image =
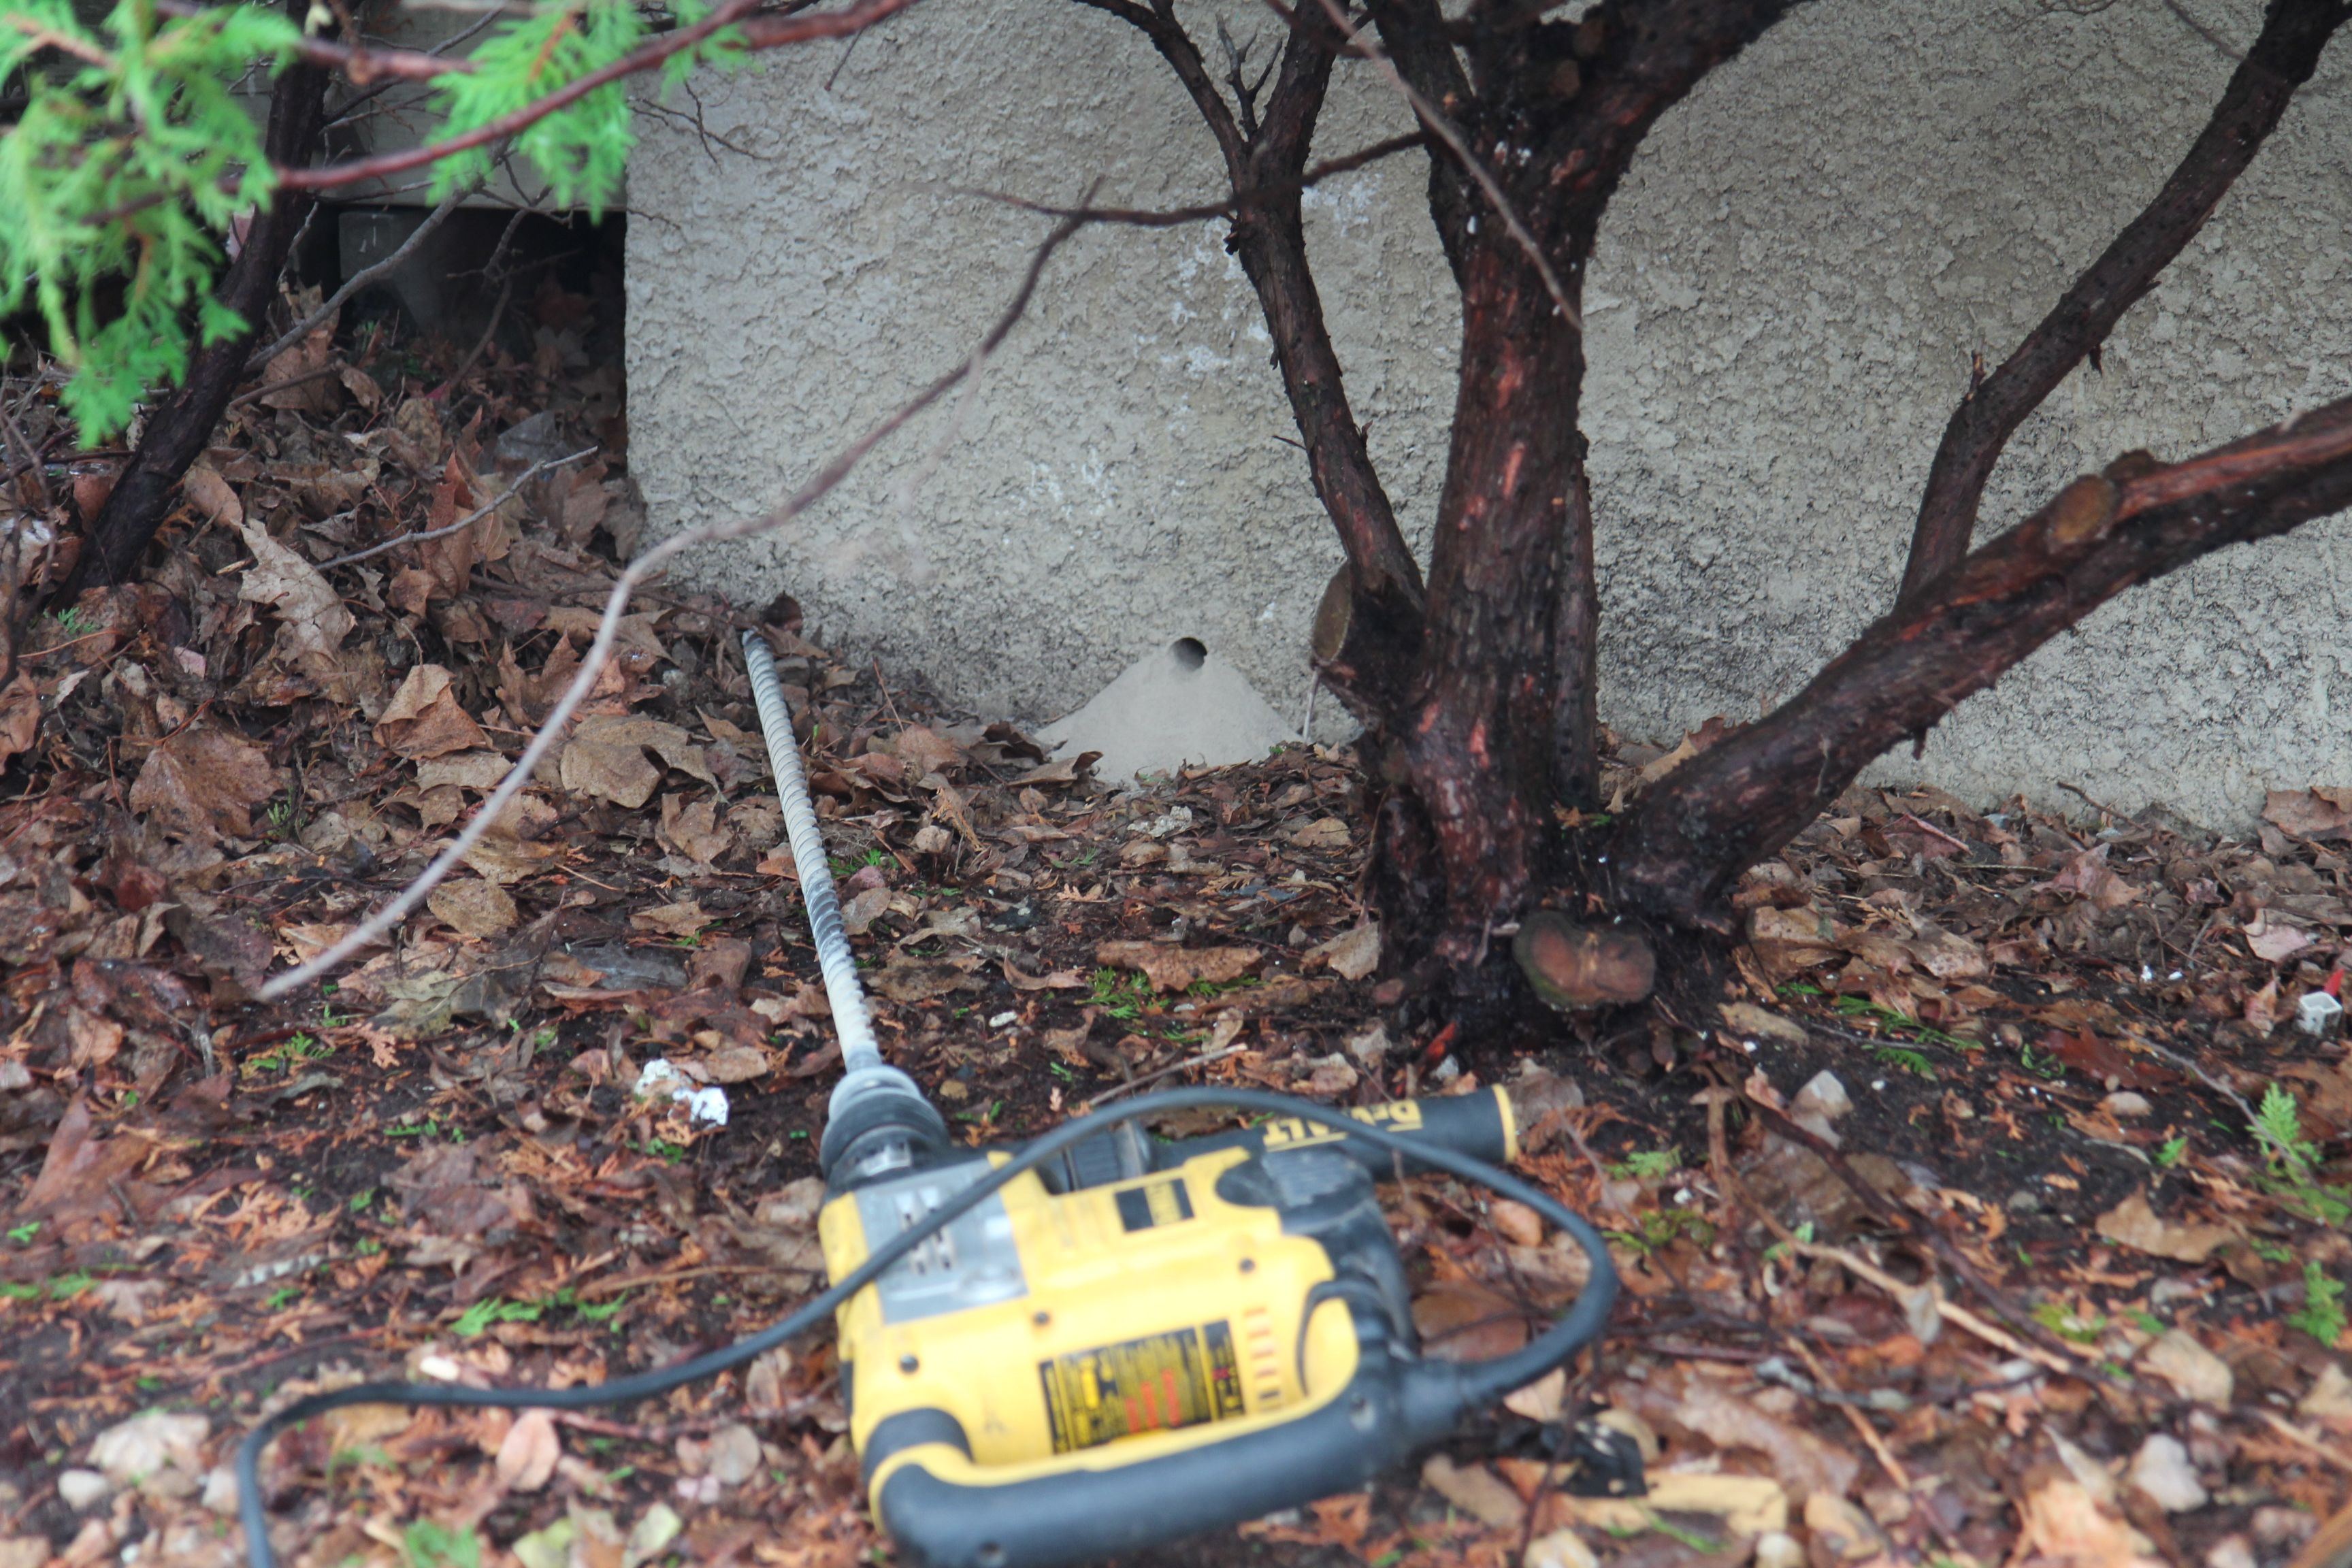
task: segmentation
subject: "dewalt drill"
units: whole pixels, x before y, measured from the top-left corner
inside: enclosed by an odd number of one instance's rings
[[[830,1097],[819,1156],[829,1192],[818,1223],[832,1287],[756,1335],[673,1366],[562,1390],[373,1383],[299,1399],[254,1426],[236,1456],[247,1551],[253,1568],[273,1568],[257,1471],[262,1447],[275,1433],[328,1410],[362,1403],[583,1408],[646,1398],[746,1363],[834,1315],[851,1430],[874,1510],[911,1568],[1044,1568],[1119,1553],[1352,1489],[1450,1432],[1462,1416],[1559,1366],[1603,1330],[1618,1285],[1599,1234],[1549,1194],[1496,1167],[1517,1153],[1515,1108],[1503,1089],[1341,1110],[1286,1096],[1224,1088],[1159,1090],[1075,1120],[1018,1147],[960,1147],[914,1081],[880,1058],[767,645],[747,633],[744,651],[846,1071]],[[1376,1177],[1445,1171],[1524,1205],[1578,1241],[1591,1262],[1588,1282],[1567,1314],[1512,1354],[1469,1363],[1421,1355],[1403,1266],[1374,1194]],[[1152,1116],[1208,1106],[1253,1115],[1249,1126],[1166,1142],[1143,1131]]]
[[[1278,1112],[1244,1130],[1169,1143],[1148,1138],[1128,1119],[1038,1161],[937,1229],[836,1312],[843,1385],[871,1503],[904,1559],[927,1568],[1039,1568],[1115,1553],[1351,1489],[1450,1431],[1465,1411],[1544,1374],[1594,1336],[1606,1318],[1616,1283],[1598,1238],[1554,1201],[1505,1176],[1496,1184],[1575,1233],[1592,1258],[1591,1278],[1570,1315],[1513,1357],[1470,1365],[1420,1356],[1404,1270],[1374,1195],[1375,1174],[1481,1166],[1515,1153],[1514,1108],[1503,1089],[1454,1098],[1395,1101],[1340,1115],[1281,1096],[1209,1090],[1179,1091],[1192,1102],[1237,1102]],[[831,1194],[819,1220],[829,1273],[845,1279],[878,1244],[928,1225],[946,1202],[1011,1164],[1013,1152],[955,1148],[926,1107],[826,1142]]]

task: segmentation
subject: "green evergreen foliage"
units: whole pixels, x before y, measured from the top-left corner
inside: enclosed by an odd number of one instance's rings
[[[258,128],[231,94],[231,85],[257,60],[281,68],[299,37],[284,16],[257,7],[224,6],[194,18],[160,23],[145,0],[121,0],[99,37],[80,26],[68,0],[11,0],[0,29],[0,75],[24,73],[30,94],[26,112],[0,138],[0,312],[37,305],[54,353],[77,373],[63,395],[86,440],[98,441],[123,428],[148,387],[185,374],[193,329],[209,342],[243,324],[208,297],[223,251],[219,240],[236,213],[268,199],[273,182]],[[101,304],[100,283],[121,279],[120,303]],[[63,57],[67,69],[34,61],[48,48]]]
[[[241,80],[282,70],[299,45],[299,30],[275,8],[227,3],[192,18],[159,18],[151,0],[121,0],[97,33],[80,25],[68,0],[10,0],[0,15],[0,79],[21,77],[30,95],[24,114],[0,138],[0,314],[35,307],[55,355],[75,373],[63,398],[85,442],[101,442],[125,428],[142,397],[185,376],[194,347],[241,331],[245,323],[212,298],[232,221],[271,198],[276,183],[256,117],[232,89]],[[471,55],[472,71],[439,79],[432,100],[447,121],[426,140],[446,141],[531,105],[624,58],[648,37],[647,22],[628,0],[582,0],[542,7],[501,24]],[[633,138],[626,87],[616,79],[522,128],[513,142],[561,206],[583,206],[598,216],[617,190]],[[744,57],[739,31],[730,26],[665,61],[664,80],[673,82],[701,62],[731,64]],[[436,170],[434,196],[489,172],[498,142],[446,156]],[[689,26],[709,14],[699,0],[669,7],[676,23]]]

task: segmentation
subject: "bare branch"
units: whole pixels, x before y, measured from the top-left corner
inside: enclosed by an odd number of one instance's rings
[[[313,330],[333,318],[344,303],[363,289],[399,267],[465,200],[481,188],[481,182],[475,181],[452,190],[393,253],[352,276],[324,302],[268,346],[248,357],[246,367],[248,373],[264,367],[275,357],[302,341]]]
[[[763,516],[703,524],[672,535],[633,561],[614,584],[578,671],[507,774],[451,843],[404,889],[331,946],[296,968],[270,979],[259,991],[263,1000],[276,1000],[324,975],[401,922],[472,851],[546,759],[599,675],[618,635],[619,624],[635,590],[671,558],[698,546],[772,531],[798,517],[840,484],[876,447],[976,372],[1024,317],[1048,260],[1084,223],[1066,219],[1036,247],[1013,298],[971,355],[843,448],[782,505]]]
[[[1297,178],[1235,191],[1228,200],[1189,207],[1168,209],[1139,209],[1052,205],[1009,195],[968,187],[950,187],[958,194],[977,197],[1044,216],[1087,222],[1151,228],[1170,227],[1234,216],[1244,207],[1257,205],[1311,188],[1330,177],[1360,168],[1395,153],[1427,145],[1426,134],[1418,132],[1384,140],[1353,153],[1318,163]]]
[[[541,473],[590,458],[602,449],[593,445],[571,455],[542,459],[526,468],[511,481],[506,490],[460,519],[441,527],[410,532],[320,563],[316,570],[322,573],[360,563],[401,547],[432,542],[469,528],[519,493],[522,487]]]
[[[2095,355],[2123,315],[2153,288],[2162,271],[2199,232],[2278,123],[2347,13],[2340,0],[2272,0],[2261,34],[2236,70],[2201,133],[2150,203],[2131,221],[1995,372],[1969,392],[1948,421],[1923,494],[1897,603],[1909,602],[1968,552],[1985,485],[2015,431],[2085,356]]]
[[[429,80],[446,74],[470,74],[477,68],[470,60],[444,58],[438,52],[375,48],[341,44],[307,35],[297,45],[296,55],[305,64],[338,72],[360,86],[381,79]],[[220,8],[189,0],[155,0],[154,7],[160,14],[184,19],[198,19]]]
[[[761,0],[728,0],[699,22],[656,37],[608,66],[590,73],[541,98],[465,132],[417,147],[332,164],[278,170],[280,189],[321,190],[373,180],[434,163],[450,155],[511,136],[606,85],[656,68],[730,26],[738,26],[746,46],[755,51],[817,39],[850,36],[911,7],[919,0],[857,0],[841,11],[783,16],[753,15]]]

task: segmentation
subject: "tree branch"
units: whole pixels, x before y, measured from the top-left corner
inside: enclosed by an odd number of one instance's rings
[[[754,16],[759,0],[728,0],[698,23],[657,37],[625,57],[545,96],[465,132],[415,148],[310,168],[278,168],[278,178],[281,190],[317,191],[382,178],[434,163],[455,153],[511,136],[604,86],[653,68],[730,26],[737,26],[747,47],[755,51],[813,40],[854,35],[910,7],[919,0],[858,0],[840,11],[787,16]]]
[[[1873,626],[1780,709],[1683,764],[1643,798],[1618,837],[1612,857],[1620,895],[1632,905],[1681,924],[1720,924],[1719,894],[1740,871],[1790,839],[1875,758],[1906,737],[1930,728],[1958,705],[2115,595],[2232,544],[2267,538],[2352,506],[2352,398],[2309,412],[2180,464],[2151,466],[2126,458],[2074,482],[2025,522],[1978,550]]]
[[[2200,136],[2150,203],[2131,221],[1995,372],[1964,398],[1946,427],[1923,495],[1897,603],[1909,602],[1968,552],[1983,489],[2013,433],[2086,354],[2095,354],[2125,312],[2153,288],[2162,271],[2197,234],[2282,119],[2297,89],[2310,78],[2331,36],[2347,20],[2347,9],[2339,0],[2271,0],[2261,33],[2237,68]]]
[[[1154,209],[1053,205],[1006,194],[969,187],[952,187],[958,193],[1050,217],[1079,219],[1087,222],[1150,228],[1171,227],[1237,215],[1242,208],[1296,195],[1334,175],[1358,169],[1394,154],[1426,145],[1425,134],[1415,132],[1382,140],[1349,154],[1320,162],[1295,179],[1239,190],[1223,201],[1178,208]]]

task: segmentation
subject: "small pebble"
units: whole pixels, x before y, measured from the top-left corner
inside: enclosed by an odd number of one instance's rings
[[[2132,1461],[2127,1477],[2130,1485],[2169,1513],[2184,1512],[2203,1507],[2210,1500],[2179,1440],[2167,1434],[2156,1434],[2146,1440]]]
[[[2222,1538],[2208,1550],[2204,1558],[2205,1568],[2257,1568],[2257,1561],[2252,1547],[2244,1535],[2231,1534]]]
[[[2128,1090],[2120,1090],[2105,1096],[2101,1104],[2113,1118],[2121,1119],[2144,1117],[2152,1113],[2153,1107],[2150,1101],[2141,1094]]]
[[[113,1488],[105,1476],[95,1470],[68,1468],[58,1474],[56,1484],[59,1499],[77,1512],[85,1511],[104,1501]]]

